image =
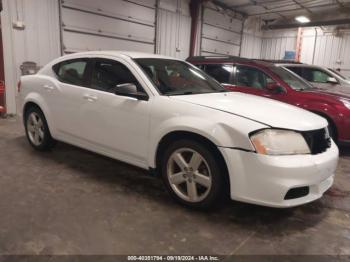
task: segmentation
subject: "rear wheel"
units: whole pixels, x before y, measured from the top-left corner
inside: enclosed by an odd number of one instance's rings
[[[162,163],[162,177],[165,184],[172,197],[177,201],[187,206],[196,208],[205,209],[211,208],[220,203],[225,190],[225,182],[223,170],[221,170],[219,162],[215,155],[205,146],[197,142],[189,140],[180,140],[173,143],[165,150],[165,154]]]
[[[33,106],[28,109],[25,114],[25,123],[26,135],[29,142],[34,149],[41,151],[45,151],[51,149],[55,145],[55,141],[52,137],[49,130],[46,120],[42,111],[38,108]]]

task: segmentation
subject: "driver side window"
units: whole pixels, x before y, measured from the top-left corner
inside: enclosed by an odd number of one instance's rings
[[[268,83],[272,83],[275,82],[273,79],[266,74],[260,70],[253,67],[245,66],[237,66],[236,69],[236,73],[235,77],[236,85],[242,87],[250,87],[252,88],[264,90],[267,86]]]
[[[129,69],[123,64],[116,61],[105,59],[96,59],[94,65],[91,81],[91,88],[94,89],[111,93],[115,93],[117,91],[118,85],[125,84],[134,84],[137,88],[139,92],[146,93],[141,86],[138,81]]]
[[[326,83],[328,82],[328,78],[332,76],[328,74],[327,73],[317,69],[307,68],[303,68],[303,78],[310,82],[321,83]]]

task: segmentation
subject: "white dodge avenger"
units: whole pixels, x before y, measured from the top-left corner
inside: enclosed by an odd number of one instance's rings
[[[198,208],[208,208],[220,202],[227,193],[234,200],[275,207],[289,207],[307,203],[321,197],[332,185],[338,160],[338,148],[329,136],[326,120],[316,115],[293,106],[261,97],[228,91],[210,77],[197,68],[183,61],[157,55],[139,53],[106,51],[74,54],[60,58],[47,65],[36,75],[22,77],[19,86],[26,134],[30,144],[37,150],[47,150],[54,146],[56,139],[160,174],[169,192],[176,200],[185,205]]]

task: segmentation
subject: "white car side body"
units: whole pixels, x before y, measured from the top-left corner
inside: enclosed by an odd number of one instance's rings
[[[28,103],[33,103],[40,107],[46,117],[51,134],[56,139],[145,169],[156,168],[157,149],[163,138],[173,132],[187,132],[196,134],[210,141],[220,150],[228,168],[231,188],[231,197],[238,200],[270,206],[285,207],[306,203],[321,197],[324,191],[331,186],[338,158],[338,150],[335,144],[325,153],[318,156],[261,156],[255,153],[255,149],[248,136],[252,132],[270,127],[300,131],[321,129],[327,126],[326,120],[305,110],[273,100],[240,93],[226,93],[174,96],[164,96],[160,94],[143,71],[132,59],[137,58],[174,59],[167,57],[149,54],[109,51],[111,52],[92,52],[75,54],[56,59],[35,75],[22,77],[21,82],[22,89],[20,93],[23,110]],[[150,100],[144,101],[78,86],[63,84],[57,79],[51,67],[59,62],[76,58],[105,58],[121,62],[132,72],[148,94]],[[313,196],[290,201],[283,200],[282,196],[288,188],[310,183],[316,188]],[[304,169],[311,173],[310,177],[298,175],[297,180],[293,176],[293,171],[303,172]],[[327,170],[323,175],[317,176],[317,165],[322,166]],[[86,95],[96,98],[93,104],[86,101]],[[317,185],[326,180],[328,184],[321,190]],[[254,180],[260,183],[260,188],[250,185]],[[260,174],[255,173],[264,166],[268,166],[267,171],[260,170]],[[287,177],[279,173],[288,168]],[[268,196],[263,195],[270,191]],[[262,178],[262,172],[266,177]],[[278,179],[279,174],[282,178]]]

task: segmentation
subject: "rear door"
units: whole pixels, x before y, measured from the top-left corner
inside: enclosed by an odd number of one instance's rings
[[[59,137],[64,140],[69,140],[66,142],[70,142],[82,136],[82,130],[80,126],[79,110],[82,106],[84,102],[83,95],[87,88],[88,84],[88,80],[87,76],[91,74],[89,71],[90,67],[88,58],[80,58],[78,59],[67,60],[53,66],[53,69],[56,75],[58,81],[52,83],[48,82],[43,86],[45,99],[50,107],[52,118],[55,122]]]

